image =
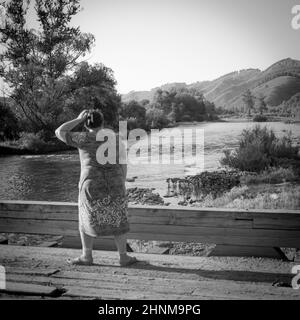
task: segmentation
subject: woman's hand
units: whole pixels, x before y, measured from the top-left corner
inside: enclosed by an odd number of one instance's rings
[[[84,120],[85,120],[88,114],[88,109],[87,111],[86,109],[82,111],[77,118],[77,119]]]

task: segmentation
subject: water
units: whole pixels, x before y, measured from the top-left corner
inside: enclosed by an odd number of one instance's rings
[[[0,157],[0,199],[13,200],[65,201],[77,201],[77,188],[80,171],[79,157],[76,151],[73,152],[64,152],[57,154],[34,156],[18,156]],[[205,140],[204,151],[205,170],[214,170],[220,167],[219,161],[223,155],[223,150],[227,148],[231,149],[237,146],[239,137],[243,129],[254,126],[254,123],[238,122],[202,123],[194,126],[204,129]],[[166,185],[165,180],[169,177],[181,177],[185,175],[198,173],[199,169],[194,164],[184,165],[140,165],[129,165],[128,170],[128,177],[138,176],[137,180],[131,183],[127,182],[127,187],[151,187],[156,189],[162,196],[166,191]],[[290,130],[296,143],[300,143],[300,124],[288,124],[274,122],[266,125],[273,129],[279,137]],[[180,128],[190,128],[192,125],[187,125]]]

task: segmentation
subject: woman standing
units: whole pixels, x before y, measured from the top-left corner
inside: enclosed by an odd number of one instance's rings
[[[100,130],[108,129],[110,125],[105,125],[105,119],[100,111],[92,110],[84,110],[77,118],[61,125],[55,132],[56,136],[62,141],[71,146],[78,148],[80,157],[81,167],[81,172],[79,184],[79,195],[78,199],[79,215],[79,228],[83,251],[81,256],[71,261],[72,264],[83,265],[91,265],[93,261],[92,255],[93,241],[95,237],[113,235],[120,255],[120,266],[126,266],[135,263],[138,259],[128,256],[126,251],[127,241],[126,234],[129,230],[129,225],[127,217],[127,201],[125,184],[127,171],[127,166],[119,163],[111,164],[112,163],[100,164],[97,160],[96,155],[98,147],[105,142],[96,140],[96,137]],[[120,138],[116,133],[116,154],[118,154]],[[76,131],[76,128],[83,124],[87,130],[86,132]]]

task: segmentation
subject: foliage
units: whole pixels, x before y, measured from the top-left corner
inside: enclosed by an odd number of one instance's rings
[[[267,105],[265,99],[265,97],[261,95],[257,98],[257,109],[261,116],[262,116],[265,111],[267,111]]]
[[[162,110],[156,108],[152,108],[146,111],[146,126],[151,129],[153,128],[158,129],[162,129],[166,127],[169,123],[169,121],[167,117]]]
[[[6,103],[0,101],[0,141],[9,140],[15,139],[18,138],[18,132],[19,126],[17,118],[15,116]]]
[[[280,139],[275,136],[274,132],[266,127],[261,128],[258,124],[255,128],[243,130],[239,143],[238,148],[232,152],[228,150],[225,151],[225,157],[221,160],[221,164],[227,166],[244,171],[250,171],[259,172],[271,166],[277,166],[279,162],[279,159],[285,158],[290,159],[297,159],[298,148],[293,146],[291,136],[284,136]]]
[[[27,150],[35,152],[37,152],[46,148],[47,146],[47,144],[44,140],[41,133],[28,133],[23,132],[21,135],[20,139],[18,140],[18,144],[20,149]]]
[[[9,92],[17,107],[20,117],[25,117],[30,122],[32,129],[36,132],[42,129],[53,130],[57,125],[58,120],[64,109],[64,103],[69,90],[66,82],[70,74],[78,64],[79,60],[90,50],[94,42],[94,37],[90,34],[82,33],[78,27],[71,27],[70,22],[73,16],[77,14],[80,9],[79,0],[35,0],[35,11],[39,25],[38,29],[28,29],[27,24],[27,17],[30,1],[12,0],[1,2],[1,8],[5,12],[0,30],[0,44],[5,48],[0,55],[0,75],[10,87]]]
[[[248,185],[253,184],[267,183],[268,184],[274,184],[286,182],[293,182],[299,180],[300,178],[296,173],[293,168],[289,167],[288,168],[276,167],[272,167],[266,170],[265,170],[258,174],[247,174],[243,175],[241,179],[241,183]]]
[[[266,116],[259,114],[260,115],[255,115],[253,118],[253,122],[267,122],[268,118]]]
[[[117,93],[115,88],[116,82],[114,78],[113,71],[109,68],[101,64],[90,65],[86,62],[82,62],[77,66],[73,75],[69,77],[67,85],[69,88],[70,94],[65,102],[64,113],[60,118],[60,122],[64,121],[67,113],[68,114],[68,118],[76,116],[81,112],[83,108],[92,109],[98,109],[102,111],[106,124],[116,128],[118,124],[118,115],[121,102],[120,97]]]
[[[194,206],[201,207],[218,207],[225,208],[248,209],[300,209],[300,186],[293,186],[281,187],[276,190],[270,190],[270,187],[266,190],[253,190],[252,188],[245,186],[236,187],[226,193],[220,197],[214,199],[211,195],[208,195],[203,201],[193,204]]]
[[[131,101],[127,103],[123,103],[121,109],[120,114],[123,120],[127,120],[128,124],[127,123],[128,127],[129,130],[137,128],[140,128],[145,129],[146,127],[146,110],[144,106],[140,103],[134,100]]]
[[[249,89],[245,91],[242,97],[247,111],[248,112],[248,116],[252,115],[251,114],[251,110],[253,110],[254,106],[254,99],[250,90]]]

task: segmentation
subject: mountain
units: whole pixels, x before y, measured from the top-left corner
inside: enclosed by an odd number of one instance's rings
[[[277,106],[290,99],[296,94],[300,92],[300,61],[289,58],[276,62],[264,71],[257,69],[248,69],[237,71],[230,73],[211,81],[203,81],[190,84],[182,83],[172,83],[166,84],[148,91],[133,91],[121,97],[124,102],[134,99],[140,101],[144,99],[152,100],[156,90],[159,89],[169,90],[170,88],[177,87],[195,88],[203,92],[204,95],[209,101],[214,102],[217,107],[223,107],[227,109],[240,109],[244,106],[242,98],[243,93],[249,88],[253,95],[257,97],[261,95],[264,96],[266,101],[269,106]]]

